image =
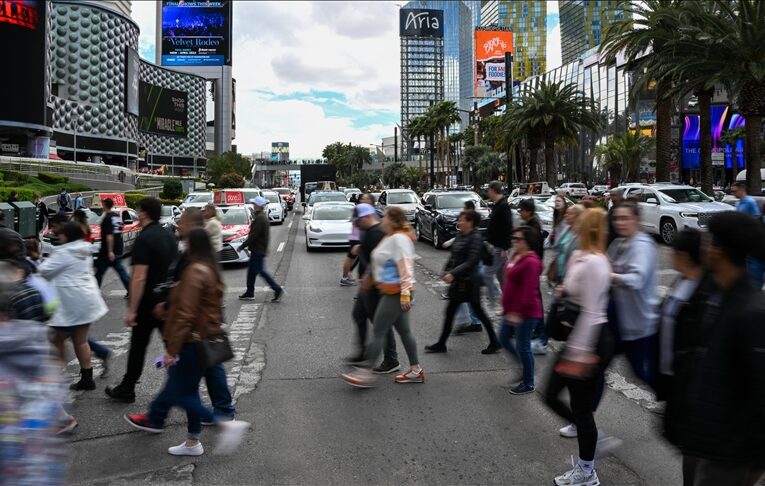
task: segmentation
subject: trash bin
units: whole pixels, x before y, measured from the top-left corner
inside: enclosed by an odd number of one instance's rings
[[[16,208],[16,224],[14,229],[24,238],[32,238],[37,236],[36,211],[34,204],[28,201],[18,201],[10,204]]]
[[[3,221],[0,225],[8,228],[15,229],[15,208],[9,204],[5,203],[0,203],[0,212],[2,212],[4,217],[0,220]]]

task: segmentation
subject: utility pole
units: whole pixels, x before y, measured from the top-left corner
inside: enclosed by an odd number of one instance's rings
[[[394,127],[394,163],[398,162],[398,127],[396,127],[398,126]]]
[[[506,106],[505,113],[508,113],[512,102],[513,94],[513,56],[511,52],[505,52],[505,78],[506,100]],[[512,169],[513,161],[508,151],[506,163],[506,180],[508,193],[512,191]],[[515,150],[512,154],[515,155]]]
[[[430,176],[431,188],[434,188],[436,183],[435,170],[435,163],[434,140],[435,128],[431,127],[434,129],[429,133],[430,156]],[[429,103],[429,106],[433,107],[434,101],[431,99]]]

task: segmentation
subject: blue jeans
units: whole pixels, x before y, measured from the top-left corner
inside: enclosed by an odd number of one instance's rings
[[[182,408],[187,412],[187,423],[188,439],[198,440],[201,433],[202,422],[214,422],[213,412],[203,405],[199,393],[199,384],[204,372],[199,364],[196,347],[193,343],[185,343],[178,354],[179,361],[167,369],[167,379],[163,388],[149,406],[149,419],[157,428],[162,428],[170,409],[174,406]]]
[[[232,403],[232,398],[228,387],[225,368],[222,363],[205,370],[204,376],[208,391],[214,410],[214,417],[231,418],[232,420],[236,410]]]
[[[752,257],[747,257],[746,261],[747,271],[750,277],[755,283],[755,284],[758,289],[762,289],[764,283],[765,277],[765,262],[756,259]]]
[[[469,325],[481,325],[481,321],[477,316],[471,305],[468,303],[463,303],[459,308],[455,320],[459,323],[465,322],[465,317],[469,317]]]
[[[100,287],[104,275],[107,269],[111,266],[116,271],[122,283],[126,290],[129,290],[129,286],[130,278],[121,261],[122,257],[116,257],[114,261],[110,261],[106,255],[100,254],[96,264],[95,276],[99,286]]]
[[[249,295],[254,295],[255,281],[258,275],[262,276],[273,290],[278,293],[282,289],[279,285],[265,269],[265,255],[260,253],[252,253],[249,261],[248,268],[246,286],[246,293]]]
[[[531,336],[540,319],[523,319],[520,325],[516,326],[511,326],[504,318],[500,326],[499,340],[503,347],[514,357],[520,361],[523,367],[523,383],[528,386],[534,386],[534,372],[535,362],[533,354],[531,350]],[[512,343],[511,337],[515,331],[517,349]]]

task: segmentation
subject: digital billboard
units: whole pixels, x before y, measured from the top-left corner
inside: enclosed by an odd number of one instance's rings
[[[440,38],[444,36],[443,17],[443,11],[432,9],[400,9],[400,36],[405,37],[433,37]]]
[[[126,53],[126,68],[125,91],[125,112],[138,116],[139,114],[139,98],[140,58],[138,52],[131,48],[127,48]]]
[[[139,112],[138,127],[141,131],[160,134],[185,137],[187,133],[188,105],[186,92],[160,87],[140,80],[139,87]]]
[[[726,144],[725,151],[725,167],[728,169],[735,169],[739,170],[744,169],[745,165],[744,146],[744,139],[742,138],[737,140],[734,148],[730,144]],[[745,127],[745,118],[741,115],[737,114],[733,114],[728,125],[728,131]],[[734,167],[733,161],[737,161]]]
[[[227,0],[162,0],[162,28],[161,57],[162,65],[171,66],[214,66],[231,65],[231,32],[232,2]]]
[[[272,142],[271,159],[272,162],[285,162],[289,160],[289,142]]]
[[[710,109],[712,145],[712,166],[721,166],[726,165],[731,169],[731,148],[721,143],[720,138],[729,116],[730,109],[728,105],[713,105]],[[684,119],[682,141],[682,169],[700,169],[700,120],[698,115],[686,115]],[[731,115],[728,127],[732,126],[735,119],[742,118],[738,115]]]
[[[505,80],[505,66],[504,57],[507,52],[513,53],[513,33],[509,31],[485,30],[477,29],[475,33],[475,57],[476,58],[474,96],[481,98],[489,97],[504,88]]]
[[[2,46],[2,58],[3,74],[0,78],[0,91],[3,95],[3,99],[0,103],[0,120],[23,125],[32,125],[41,127],[46,125],[46,66],[48,65],[46,39],[46,6],[44,1],[18,0],[2,0],[0,4],[0,46]]]

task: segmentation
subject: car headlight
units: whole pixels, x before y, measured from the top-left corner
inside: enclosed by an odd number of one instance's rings
[[[696,212],[679,212],[680,216],[684,218],[698,218],[698,213]]]
[[[322,231],[322,229],[318,227],[311,225],[309,225],[308,228],[309,231],[316,233],[321,233]]]

